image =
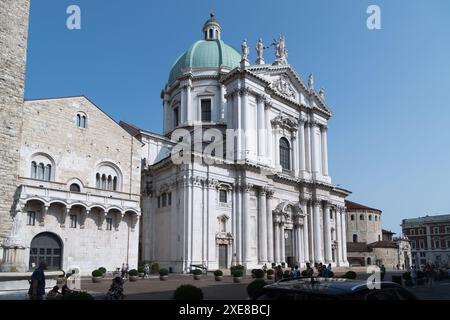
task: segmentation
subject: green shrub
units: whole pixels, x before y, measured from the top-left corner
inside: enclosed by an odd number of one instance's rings
[[[285,270],[283,274],[283,278],[290,278],[290,271],[289,270]]]
[[[195,275],[201,275],[202,274],[202,270],[198,269],[195,269],[191,272]]]
[[[242,274],[245,269],[244,266],[240,265],[235,265],[237,266],[232,266],[230,269],[231,274],[233,274],[234,271],[242,271]]]
[[[159,273],[160,270],[159,265],[158,263],[153,263],[151,266],[151,272],[152,274],[156,274]]]
[[[406,281],[410,281],[412,280],[410,272],[405,272],[402,274],[402,278]]]
[[[100,270],[96,269],[98,270],[94,270],[92,273],[92,276],[95,277],[102,277],[103,275],[103,274]]]
[[[214,276],[223,276],[223,272],[221,270],[218,270],[214,271]]]
[[[274,270],[272,269],[268,269],[267,271],[267,275],[273,275],[274,274]]]
[[[138,271],[135,269],[133,269],[128,272],[129,276],[138,276]]]
[[[143,269],[145,266],[145,262],[143,261],[139,261],[138,264],[138,271],[140,267],[141,268]]]
[[[263,291],[263,289],[267,284],[264,280],[260,279],[256,279],[247,286],[247,293],[250,299],[255,300],[260,297]]]
[[[239,269],[235,269],[237,270],[233,270],[231,273],[233,277],[242,277],[243,275],[243,271]]]
[[[102,267],[101,266],[98,270],[102,273],[102,275],[106,274],[106,270],[107,272],[106,268]]]
[[[335,275],[333,271],[328,271],[328,276],[329,278],[333,278],[334,276]]]
[[[260,279],[264,278],[265,273],[264,272],[262,269],[257,269],[254,271],[254,275],[256,279]]]
[[[351,279],[356,279],[357,275],[354,271],[349,271],[343,275],[342,278]]]
[[[73,291],[67,293],[62,296],[62,300],[94,300],[93,296],[86,292],[83,292]]]
[[[303,277],[307,277],[308,275],[308,274],[307,270],[303,270],[301,273],[301,274]]]
[[[140,266],[138,268],[138,273],[144,273],[144,267]]]
[[[159,275],[162,276],[167,276],[169,273],[167,269],[163,268],[159,270]]]
[[[203,293],[201,289],[191,285],[183,285],[181,286],[180,286],[175,290],[173,299],[176,300],[203,300]]]

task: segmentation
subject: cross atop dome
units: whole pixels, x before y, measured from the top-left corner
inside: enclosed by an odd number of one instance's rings
[[[219,40],[221,39],[221,27],[219,23],[215,17],[214,13],[211,13],[209,18],[205,23],[203,27],[204,39],[208,41]]]

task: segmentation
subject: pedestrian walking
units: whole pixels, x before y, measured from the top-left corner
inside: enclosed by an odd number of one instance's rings
[[[384,264],[382,264],[380,268],[380,271],[381,281],[384,281],[386,270]]]
[[[414,286],[418,285],[417,284],[417,271],[415,266],[413,266],[410,273],[411,273],[411,277],[413,285]]]
[[[40,262],[39,266],[32,274],[30,282],[30,287],[28,293],[31,300],[42,300],[45,295],[45,275],[44,271],[48,268],[47,267],[46,263],[42,261],[43,262]]]

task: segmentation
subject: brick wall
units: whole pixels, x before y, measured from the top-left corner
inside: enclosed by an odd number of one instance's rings
[[[0,7],[0,128],[0,241],[7,237],[11,224],[11,212],[17,183],[20,141],[22,126],[22,114],[24,90],[29,11],[29,0],[0,0]]]

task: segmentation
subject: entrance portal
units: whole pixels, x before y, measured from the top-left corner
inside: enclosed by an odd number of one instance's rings
[[[293,240],[293,230],[285,230],[285,252],[286,260],[288,267],[293,267],[294,263],[294,259]]]
[[[40,262],[44,261],[47,265],[47,269],[53,271],[57,270],[61,270],[62,254],[62,244],[59,238],[55,235],[51,233],[46,233],[39,234],[32,240],[30,248],[30,252],[29,269],[33,270],[38,267]]]
[[[219,268],[221,269],[225,269],[227,268],[228,256],[228,246],[226,245],[221,244],[220,246],[219,244]]]

